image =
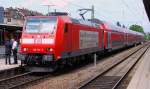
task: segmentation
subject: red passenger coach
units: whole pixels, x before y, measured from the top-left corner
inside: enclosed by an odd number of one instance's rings
[[[145,42],[144,41],[144,35],[141,33],[136,32],[136,36],[137,34],[136,39],[137,44]]]
[[[18,57],[22,60],[22,64],[26,64],[34,71],[51,71],[51,69],[55,69],[60,63],[66,63],[67,58],[71,60],[69,60],[70,62],[73,57],[77,57],[82,55],[86,55],[92,53],[98,52],[103,50],[103,31],[98,23],[93,23],[90,21],[86,21],[73,19],[67,16],[44,16],[40,17],[34,16],[30,16],[32,17],[27,17],[26,22],[24,26],[24,28],[21,39],[21,43]]]
[[[105,27],[104,32],[104,46],[106,50],[113,50],[121,48],[125,46],[126,38],[125,39],[126,36],[123,28],[115,26],[111,24],[104,22],[104,27],[105,25],[104,29]]]
[[[141,33],[130,30],[127,30],[126,34],[127,32],[127,46],[135,45],[136,44],[143,43],[144,41],[144,35]]]

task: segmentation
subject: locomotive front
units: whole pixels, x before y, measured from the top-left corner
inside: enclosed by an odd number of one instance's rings
[[[54,61],[54,56],[55,42],[55,36],[57,29],[57,17],[36,17],[32,16],[34,17],[28,17],[26,20],[22,34],[20,45],[19,53],[18,55],[19,59],[21,59],[22,64],[25,64],[29,66],[33,66],[35,67],[36,65],[41,66],[48,67],[46,66],[53,65],[49,63],[54,63],[50,61]]]

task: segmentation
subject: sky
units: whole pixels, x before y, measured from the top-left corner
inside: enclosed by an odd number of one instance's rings
[[[133,24],[137,24],[143,26],[145,31],[146,32],[150,32],[150,24],[144,8],[143,2],[142,1],[144,0],[0,0],[0,6],[2,6],[6,8],[9,7],[13,7],[26,8],[40,12],[46,14],[48,11],[48,7],[45,5],[52,5],[49,9],[50,11],[54,11],[55,8],[58,11],[64,11],[68,12],[70,16],[76,18],[80,18],[78,9],[85,8],[91,8],[92,5],[94,5],[95,9],[95,17],[99,19],[104,20],[108,22],[110,22],[114,24],[118,21],[124,24],[128,27]],[[90,12],[85,15],[86,18],[90,18]]]

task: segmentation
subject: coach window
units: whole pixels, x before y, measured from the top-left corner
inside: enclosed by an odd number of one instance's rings
[[[7,22],[11,22],[11,18],[9,18],[8,17]]]

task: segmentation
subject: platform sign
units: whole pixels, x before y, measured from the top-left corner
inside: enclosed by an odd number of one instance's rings
[[[0,7],[0,22],[1,24],[4,23],[4,8],[2,7]]]
[[[80,30],[80,49],[90,48],[97,47],[98,47],[98,32],[92,31]]]

